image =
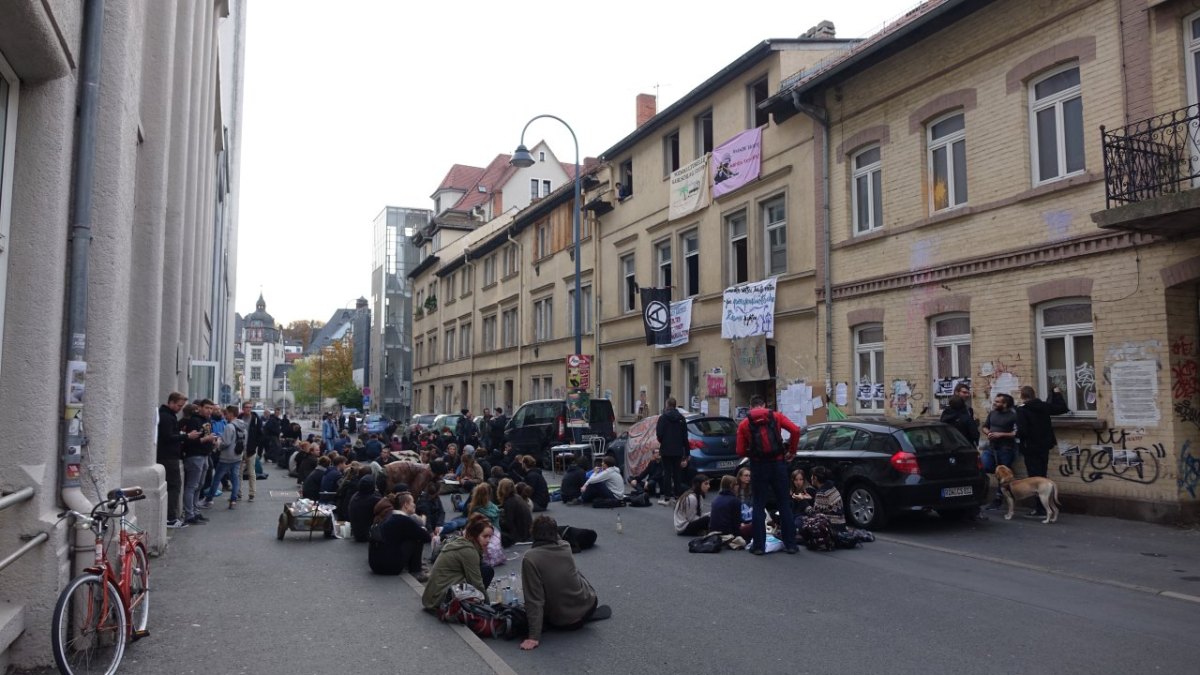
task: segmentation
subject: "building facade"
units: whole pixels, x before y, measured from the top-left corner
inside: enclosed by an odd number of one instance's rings
[[[283,401],[276,396],[282,392],[276,383],[275,373],[277,365],[285,363],[284,348],[282,331],[273,318],[266,310],[265,300],[260,293],[255,311],[243,317],[244,336],[242,342],[245,358],[244,384],[241,392],[241,399],[251,401],[266,408],[271,408],[283,405]]]
[[[418,249],[412,244],[411,235],[427,227],[432,214],[427,210],[388,206],[374,219],[373,269],[371,279],[371,311],[376,328],[369,331],[369,350],[370,375],[364,385],[371,400],[363,408],[397,420],[407,420],[411,417],[413,289],[408,275],[418,262]]]
[[[164,472],[157,463],[153,435],[157,409],[171,391],[220,395],[222,385],[232,385],[234,315],[227,304],[235,289],[239,118],[245,2],[230,0],[183,3],[5,3],[0,35],[0,307],[3,352],[0,361],[0,425],[9,441],[0,482],[5,493],[32,487],[33,498],[4,511],[0,524],[5,557],[16,550],[25,535],[44,532],[48,537],[0,574],[0,661],[26,669],[52,663],[47,627],[59,589],[91,558],[91,542],[74,528],[53,525],[65,505],[84,512],[107,491],[123,485],[142,485],[150,497],[135,504],[134,515],[155,554],[167,550]]]

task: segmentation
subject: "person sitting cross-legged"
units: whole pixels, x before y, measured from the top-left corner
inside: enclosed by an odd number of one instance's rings
[[[624,498],[624,481],[619,470],[616,466],[616,460],[611,456],[604,456],[603,461],[603,468],[592,475],[585,483],[579,500],[584,503],[589,503],[599,499],[618,501]]]
[[[587,622],[611,618],[611,608],[599,604],[595,590],[576,566],[570,544],[560,538],[558,524],[552,517],[542,515],[535,519],[532,528],[533,545],[530,551],[526,553],[522,562],[522,582],[528,625],[528,637],[519,645],[522,650],[532,650],[540,645],[543,629],[574,630],[580,628]]]

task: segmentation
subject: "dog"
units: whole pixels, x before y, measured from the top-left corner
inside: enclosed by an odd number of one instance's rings
[[[1036,496],[1040,501],[1046,513],[1046,517],[1042,522],[1046,524],[1056,522],[1061,504],[1058,501],[1056,484],[1047,478],[1041,477],[1032,477],[1016,480],[1010,468],[1000,464],[994,471],[1006,503],[1007,509],[1005,519],[1010,521],[1013,516],[1015,501],[1024,499],[1031,496]]]

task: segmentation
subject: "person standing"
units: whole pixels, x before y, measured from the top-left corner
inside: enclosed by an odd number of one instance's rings
[[[504,433],[508,420],[502,407],[496,407],[494,415],[490,421],[491,449],[492,453],[503,450],[505,443],[505,438]]]
[[[188,405],[183,408],[185,418],[182,423],[186,437],[182,443],[182,453],[184,465],[183,504],[183,517],[186,524],[193,525],[206,522],[208,519],[198,512],[197,502],[210,451],[218,439],[211,431],[207,418],[207,406],[202,403]]]
[[[218,459],[212,482],[214,486],[219,485],[223,479],[228,478],[231,484],[228,506],[229,510],[235,508],[240,495],[240,477],[243,457],[248,452],[246,444],[247,437],[244,420],[238,419],[238,409],[231,405],[225,408],[224,413],[225,422],[218,448]],[[214,497],[210,495],[204,504],[210,507]]]
[[[992,456],[992,462],[984,461],[985,468],[990,464],[993,472],[996,466],[1003,465],[1011,468],[1016,456],[1017,415],[1013,407],[1014,399],[1008,394],[1001,393],[994,396],[993,409],[989,412],[982,429],[986,433],[989,443],[989,452]],[[997,486],[996,498],[988,508],[993,511],[1002,508],[1003,500],[999,486]]]
[[[337,436],[337,426],[333,419],[332,413],[323,413],[322,430],[322,439],[324,440],[326,449],[332,447],[333,443]]]
[[[676,399],[672,397],[667,400],[665,409],[658,419],[656,425],[656,436],[660,446],[659,451],[662,459],[663,471],[662,497],[657,501],[661,505],[667,505],[675,500],[684,487],[689,451],[686,419],[678,410]]]
[[[171,392],[166,403],[160,406],[157,434],[156,462],[164,467],[167,490],[167,527],[174,529],[186,527],[187,523],[180,517],[180,501],[182,484],[182,444],[185,439],[199,438],[200,432],[196,431],[187,432],[181,431],[178,416],[187,401],[187,396],[178,392]]]
[[[781,413],[767,409],[763,397],[756,395],[751,398],[751,408],[748,415],[738,426],[736,451],[739,456],[749,458],[751,473],[753,542],[750,551],[757,556],[765,553],[766,533],[765,510],[768,493],[772,494],[779,510],[785,551],[791,555],[797,552],[795,525],[791,508],[787,463],[795,455],[801,430]],[[780,430],[786,430],[791,434],[786,450]]]
[[[538,516],[532,527],[533,544],[522,560],[521,579],[528,625],[528,635],[520,644],[521,650],[532,650],[539,646],[543,627],[552,626],[560,630],[576,630],[590,621],[606,619],[612,615],[609,606],[599,604],[596,592],[576,566],[570,544],[560,538],[557,522],[549,516]]]
[[[262,421],[253,411],[252,403],[247,402],[243,404],[240,418],[245,428],[246,437],[241,466],[242,479],[246,485],[247,499],[252,502],[255,498],[258,469],[256,462],[260,452],[268,446],[269,440],[264,434],[264,425]]]
[[[980,437],[979,424],[971,404],[971,391],[969,385],[960,381],[954,388],[953,395],[941,413],[941,421],[955,427],[973,446],[978,447]]]
[[[358,425],[356,413],[353,413],[348,416],[347,423],[347,430],[349,434],[353,436],[357,434],[357,429]]]
[[[1024,459],[1027,472],[1030,477],[1046,477],[1048,468],[1049,450],[1058,443],[1049,417],[1064,414],[1069,410],[1060,388],[1056,387],[1052,390],[1049,402],[1038,399],[1032,386],[1022,386],[1020,391],[1021,405],[1017,410],[1017,435],[1020,451]],[[1040,499],[1036,501],[1036,508],[1031,515],[1044,516],[1046,511]]]

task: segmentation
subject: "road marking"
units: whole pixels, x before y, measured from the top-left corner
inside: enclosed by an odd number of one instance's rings
[[[1166,597],[1200,604],[1200,596],[1186,594],[1077,573],[1010,559],[933,545],[914,542],[875,533],[876,540],[937,552],[969,558],[1068,578],[1120,588],[1162,597]]]
[[[515,671],[479,637],[462,624],[448,624],[466,644],[474,650],[497,675],[518,675]],[[412,575],[402,573],[401,577],[417,595],[419,601],[425,588],[416,581]]]

